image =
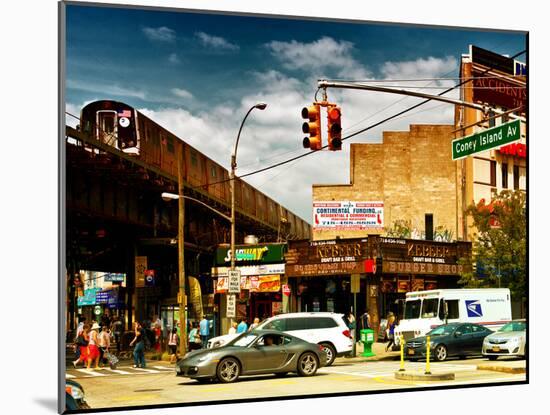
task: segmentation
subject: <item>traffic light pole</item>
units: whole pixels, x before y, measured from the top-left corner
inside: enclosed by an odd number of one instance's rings
[[[318,87],[324,89],[329,88],[354,89],[397,94],[402,95],[413,96],[418,98],[422,98],[473,108],[482,111],[486,113],[490,111],[500,115],[507,113],[511,118],[518,119],[524,122],[526,121],[525,117],[509,113],[510,112],[499,109],[470,102],[466,102],[461,100],[444,97],[440,95],[432,95],[414,91],[409,91],[401,89],[397,89],[361,84],[362,83],[343,82],[323,80],[318,80]]]
[[[186,354],[187,346],[187,329],[186,306],[187,301],[185,293],[185,271],[184,248],[185,205],[184,194],[184,185],[183,162],[182,158],[183,150],[183,146],[179,146],[178,151],[177,163],[178,165],[178,199],[178,268],[179,282],[178,299],[179,311],[180,333],[180,354],[182,357]]]

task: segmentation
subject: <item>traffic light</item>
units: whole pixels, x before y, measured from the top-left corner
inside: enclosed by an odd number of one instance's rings
[[[303,140],[303,148],[309,148],[312,150],[320,150],[322,147],[321,128],[320,119],[320,105],[314,103],[314,105],[307,107],[302,108],[302,118],[309,120],[309,122],[303,122],[302,130],[305,134],[309,134],[309,137],[305,137]]]
[[[341,134],[342,130],[341,123],[341,111],[340,107],[336,106],[331,106],[327,108],[328,128],[328,142],[329,150],[334,151],[341,150],[342,144]]]

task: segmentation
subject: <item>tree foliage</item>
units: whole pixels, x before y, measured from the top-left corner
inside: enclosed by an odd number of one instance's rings
[[[474,266],[471,272],[462,274],[459,282],[468,287],[498,287],[500,277],[500,286],[509,288],[514,299],[521,300],[526,298],[526,234],[527,230],[526,217],[526,193],[517,189],[516,191],[503,191],[494,197],[488,205],[483,198],[478,204],[471,204],[465,213],[473,218],[473,225],[477,231],[474,237],[472,249]]]

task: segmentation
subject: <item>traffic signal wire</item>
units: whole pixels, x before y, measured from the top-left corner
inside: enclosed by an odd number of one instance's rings
[[[378,126],[386,122],[398,117],[419,107],[433,100],[429,98],[421,102],[403,110],[380,121],[342,138],[342,141],[346,140]],[[257,174],[289,163],[317,152],[329,147],[329,145],[327,144],[320,149],[314,150],[309,152],[272,165],[237,177],[242,178]],[[445,90],[437,95],[441,96],[473,80],[469,78],[462,81],[456,85]],[[525,53],[526,49],[517,53],[509,59],[513,59]],[[488,68],[480,74],[482,75],[490,71],[493,68]],[[319,90],[318,88],[316,95]]]

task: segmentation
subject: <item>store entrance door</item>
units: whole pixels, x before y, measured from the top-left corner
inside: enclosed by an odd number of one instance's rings
[[[272,316],[272,304],[271,300],[256,300],[254,304],[253,311],[251,318],[253,320],[256,316],[257,317],[262,321],[267,318]]]

